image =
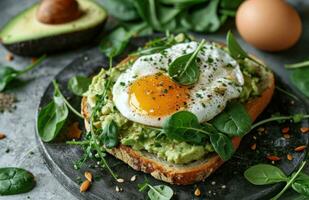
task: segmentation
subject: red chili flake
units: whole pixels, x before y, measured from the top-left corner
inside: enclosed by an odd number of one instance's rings
[[[281,130],[283,134],[287,134],[289,131],[290,130],[289,127],[286,127]]]
[[[306,145],[301,145],[303,146],[299,146],[294,149],[297,153],[298,152],[305,150],[303,149],[306,149]]]
[[[309,127],[304,127],[300,128],[301,133],[305,133],[309,132]]]
[[[272,155],[268,155],[267,158],[268,159],[272,161],[277,161],[281,160],[281,158],[277,156]]]

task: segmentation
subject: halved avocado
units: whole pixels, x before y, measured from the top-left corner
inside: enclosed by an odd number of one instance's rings
[[[0,32],[0,41],[8,50],[16,54],[24,56],[36,56],[48,53],[53,53],[59,51],[78,47],[91,41],[102,29],[107,18],[107,14],[103,7],[102,7],[97,3],[91,0],[77,0],[80,9],[83,14],[81,17],[73,21],[61,24],[46,24],[42,23],[37,19],[36,14],[39,5],[36,4],[22,12],[13,18],[4,26]]]

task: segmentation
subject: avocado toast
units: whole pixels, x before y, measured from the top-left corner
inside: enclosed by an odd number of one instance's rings
[[[111,120],[115,121],[119,128],[119,144],[112,148],[106,148],[106,151],[125,162],[136,170],[142,171],[150,174],[156,178],[173,184],[184,185],[191,184],[195,182],[203,180],[219,167],[224,161],[217,153],[207,138],[204,144],[193,144],[189,142],[179,141],[170,138],[153,128],[142,123],[133,122],[127,119],[118,109],[114,102],[111,91],[108,95],[108,103],[103,106],[95,124],[98,129],[103,128],[105,123]],[[226,103],[237,101],[242,103],[242,104],[253,122],[269,103],[272,96],[274,88],[274,78],[272,73],[262,66],[258,65],[246,60],[240,64],[244,81],[242,89],[237,98],[233,98]],[[103,70],[97,76],[93,78],[93,82],[88,91],[85,95],[82,102],[82,113],[85,118],[85,126],[89,131],[89,123],[92,111],[98,100],[96,96],[101,94],[106,77],[113,77],[115,83],[121,74],[132,67],[136,61],[142,57],[134,55],[128,57],[119,64],[110,72]],[[235,136],[230,138],[235,150],[238,146],[241,138]],[[214,42],[214,47],[219,49],[219,52],[226,51],[225,47]],[[188,41],[181,40],[176,42],[188,45]],[[225,105],[220,110],[219,114],[224,110]]]

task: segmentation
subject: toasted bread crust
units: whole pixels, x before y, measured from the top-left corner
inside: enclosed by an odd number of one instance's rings
[[[151,174],[155,178],[172,184],[181,185],[186,185],[201,181],[208,177],[208,176],[223,164],[224,162],[218,155],[214,153],[210,155],[202,161],[198,161],[187,165],[177,165],[163,161],[150,154],[145,152],[137,151],[128,146],[123,145],[119,145],[117,148],[107,149],[109,153],[126,163],[134,169],[140,171]],[[253,122],[259,116],[266,107],[270,101],[272,97],[274,90],[275,86],[274,75],[270,72],[266,80],[267,82],[267,86],[260,96],[254,99],[248,101],[245,105],[245,107]],[[85,119],[85,125],[87,129],[89,116],[86,96],[82,100],[82,114]],[[232,140],[235,149],[237,149],[240,143],[240,138],[235,136]],[[131,60],[128,57],[125,61]]]

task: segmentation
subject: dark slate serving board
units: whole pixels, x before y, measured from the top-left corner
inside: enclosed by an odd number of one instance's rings
[[[245,200],[266,199],[271,197],[282,188],[282,184],[278,184],[269,186],[254,186],[247,182],[242,175],[245,169],[252,165],[263,162],[267,164],[266,155],[275,153],[283,158],[278,164],[287,174],[291,173],[305,157],[305,152],[297,153],[293,151],[294,147],[301,145],[308,144],[308,138],[309,134],[301,134],[299,129],[302,125],[308,127],[309,121],[305,119],[302,123],[296,124],[284,123],[286,124],[271,123],[266,126],[267,134],[258,134],[258,130],[253,130],[250,134],[246,135],[242,141],[240,147],[232,159],[227,162],[204,182],[198,183],[194,185],[184,186],[171,186],[175,192],[174,199],[180,199],[184,200],[191,199],[241,199]],[[89,168],[88,165],[96,165],[92,161],[88,162],[85,167],[79,170],[74,170],[73,163],[79,159],[83,153],[81,147],[67,145],[61,140],[51,143],[43,143],[36,134],[37,141],[40,147],[41,152],[50,170],[62,185],[80,199],[87,199],[91,200],[100,199],[109,200],[120,199],[137,200],[146,198],[145,193],[138,192],[137,188],[137,184],[143,182],[146,176],[150,183],[155,185],[165,183],[155,180],[150,176],[143,173],[134,171],[129,166],[114,158],[108,155],[108,160],[110,164],[116,172],[127,181],[121,184],[115,182],[107,172],[99,168]],[[80,98],[75,97],[68,91],[66,86],[69,78],[75,75],[91,76],[98,72],[100,68],[108,66],[108,61],[96,48],[86,52],[85,55],[75,60],[56,76],[64,95],[69,98],[72,103],[79,108]],[[307,113],[307,106],[300,96],[298,101],[293,99],[280,92],[276,91],[271,103],[262,115],[258,120],[268,117],[272,114],[278,112],[286,115],[300,112]],[[89,191],[85,193],[79,193],[79,177],[84,179],[83,174],[85,170],[89,170],[96,176],[102,177],[93,183]],[[40,103],[40,107],[44,106],[50,101],[53,90],[51,83],[43,95]],[[133,50],[142,45],[150,38],[148,37],[137,38],[132,40],[128,51]],[[287,126],[291,128],[292,135],[291,139],[284,139],[280,129]],[[289,91],[293,92],[292,88],[285,84],[277,77],[276,84]],[[196,186],[200,188],[203,194],[199,197],[195,197],[193,193]],[[285,155],[290,152],[294,157],[293,161],[288,161]],[[115,192],[115,186],[117,185],[123,188],[124,192]],[[253,143],[257,143],[257,151],[250,150],[250,147]],[[133,175],[137,175],[138,179],[134,182],[128,181]],[[118,58],[115,63],[122,59]]]

